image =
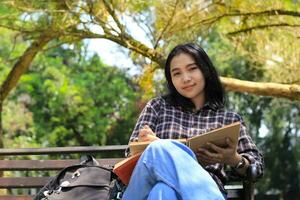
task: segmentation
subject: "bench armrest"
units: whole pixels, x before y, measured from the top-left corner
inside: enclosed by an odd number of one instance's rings
[[[243,181],[244,195],[244,199],[247,200],[254,200],[254,195],[255,183],[258,179],[259,178],[257,169],[256,165],[252,164],[247,168],[246,175],[246,176],[244,180]]]

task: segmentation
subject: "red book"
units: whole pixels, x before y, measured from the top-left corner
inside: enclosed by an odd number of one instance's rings
[[[113,171],[120,179],[125,185],[128,185],[129,181],[136,164],[140,157],[142,153],[138,153],[123,160],[115,164]]]

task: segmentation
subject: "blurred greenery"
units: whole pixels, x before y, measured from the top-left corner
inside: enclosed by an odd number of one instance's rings
[[[90,55],[85,55],[85,46],[79,43],[75,49],[68,46],[55,48],[37,57],[30,70],[21,78],[19,87],[15,90],[6,102],[3,115],[4,120],[3,124],[4,128],[6,142],[5,143],[6,147],[19,147],[32,146],[30,142],[38,144],[42,146],[64,146],[87,145],[122,144],[126,143],[129,137],[131,128],[134,124],[135,120],[133,117],[137,111],[135,104],[137,100],[136,89],[126,73],[118,68],[105,65],[96,54]],[[115,129],[121,129],[117,133]],[[114,134],[118,134],[117,138]]]
[[[265,161],[265,175],[256,185],[257,192],[256,199],[297,199],[298,193],[300,186],[300,168],[299,164],[300,156],[300,134],[300,106],[299,102],[276,98],[250,95],[241,93],[227,92],[227,108],[236,111],[241,114],[248,126],[249,133],[263,154]],[[212,58],[214,63],[224,77],[238,77],[241,79],[261,81],[265,78],[266,74],[264,70],[257,66],[262,65],[256,61],[255,62],[247,56],[238,53],[228,42],[221,39],[219,35],[217,33],[209,35],[209,45],[205,46]]]

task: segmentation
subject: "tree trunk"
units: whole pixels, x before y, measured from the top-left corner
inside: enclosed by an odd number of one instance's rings
[[[40,50],[51,40],[55,37],[54,36],[48,35],[42,35],[28,47],[24,53],[18,60],[12,69],[3,83],[0,88],[0,148],[3,148],[4,144],[3,143],[3,136],[2,117],[2,113],[3,103],[5,99],[8,95],[11,90],[16,86],[20,78],[28,69],[32,61]]]
[[[55,37],[47,35],[46,35],[42,35],[28,47],[24,53],[18,60],[15,64],[5,80],[1,86],[0,91],[0,101],[4,102],[5,99],[9,93],[17,84],[20,78],[28,69],[32,61],[35,57],[38,52],[51,40]]]
[[[3,133],[2,118],[2,112],[3,104],[1,100],[0,101],[0,148],[3,148],[4,147],[3,138]]]
[[[4,146],[3,139],[3,133],[2,118],[2,113],[3,103],[0,99],[0,148],[1,150]],[[3,177],[3,173],[5,172],[1,171],[0,172],[0,177]],[[5,191],[0,191],[0,194],[5,194]],[[4,159],[2,158],[4,157],[0,156],[0,160]]]

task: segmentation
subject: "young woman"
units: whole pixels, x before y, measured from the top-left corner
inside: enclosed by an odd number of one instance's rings
[[[153,141],[146,149],[140,158],[134,170],[129,184],[123,196],[122,200],[136,200],[153,199],[174,200],[178,199],[187,200],[193,200],[226,199],[226,193],[224,189],[224,184],[226,177],[224,170],[224,165],[230,165],[240,177],[245,175],[247,167],[251,164],[256,164],[259,174],[263,174],[263,163],[262,156],[248,134],[242,118],[236,113],[224,110],[224,92],[217,72],[210,59],[203,49],[195,44],[183,44],[177,46],[170,52],[165,65],[165,76],[168,84],[169,94],[165,96],[155,98],[149,101],[140,115],[131,137],[129,141]],[[195,153],[185,145],[171,139],[188,138],[237,121],[241,122],[240,135],[237,149],[233,144],[231,140],[227,139],[227,148],[222,148],[210,143],[210,150],[201,148]]]

